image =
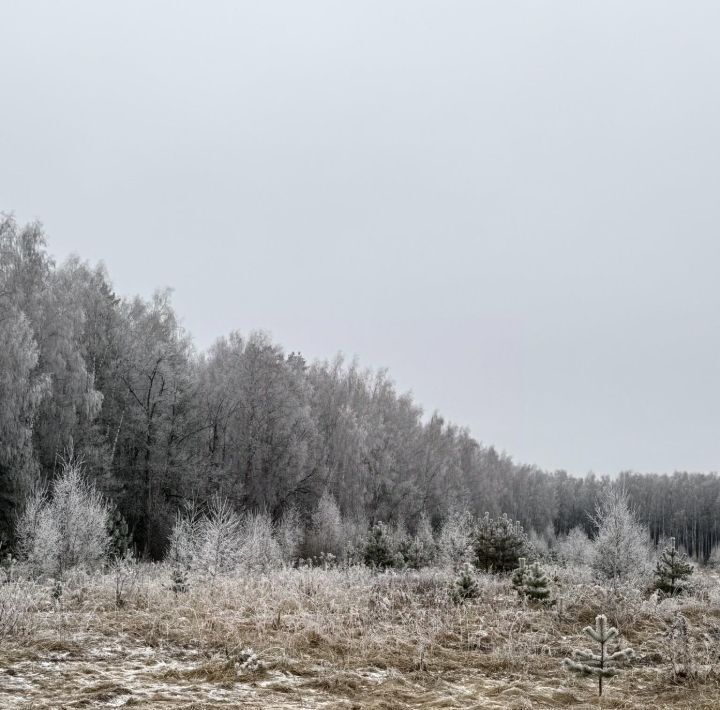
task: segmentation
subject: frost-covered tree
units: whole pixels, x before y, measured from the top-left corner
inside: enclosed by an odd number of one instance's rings
[[[283,560],[283,555],[281,547],[275,536],[272,522],[269,515],[265,513],[247,513],[242,517],[240,555],[239,560],[241,567],[248,569],[265,570],[282,566]]]
[[[310,529],[308,533],[307,548],[306,552],[309,557],[319,556],[323,553],[333,555],[337,560],[342,556],[344,549],[343,522],[341,512],[334,497],[329,491],[325,490],[319,500],[312,515]]]
[[[236,568],[239,564],[242,541],[241,520],[226,499],[216,497],[211,500],[208,509],[208,513],[202,519],[199,526],[199,543],[196,561],[213,580],[220,574]]]
[[[193,567],[197,558],[200,544],[200,528],[202,516],[198,506],[191,502],[185,504],[183,508],[176,513],[175,523],[170,534],[170,542],[167,554],[167,561],[171,564],[173,569],[182,569],[186,571]]]
[[[575,567],[587,566],[591,562],[593,546],[592,542],[584,530],[581,526],[576,526],[565,535],[558,536],[555,547],[558,561],[563,564]]]
[[[583,677],[592,676],[598,678],[598,693],[601,697],[603,690],[603,680],[614,676],[619,673],[618,665],[633,658],[634,652],[632,648],[626,648],[610,653],[606,644],[618,637],[618,628],[608,626],[606,615],[597,615],[595,627],[587,626],[583,630],[586,635],[599,644],[599,654],[589,649],[578,649],[573,651],[573,659],[565,658],[563,664],[568,670]]]
[[[647,570],[648,558],[648,532],[637,520],[624,489],[613,485],[605,491],[598,503],[593,521],[597,529],[597,534],[593,544],[591,566],[596,575],[602,580],[609,583],[615,592],[620,583],[640,580]]]
[[[451,511],[441,528],[438,540],[438,560],[444,566],[453,568],[457,570],[463,567],[465,563],[471,561],[474,555],[473,548],[473,533],[474,525],[472,517],[468,512]]]
[[[299,513],[296,509],[291,507],[285,510],[277,526],[276,533],[276,537],[282,556],[284,562],[290,563],[297,559],[303,539],[303,529]]]
[[[671,537],[668,546],[664,548],[656,564],[655,573],[655,588],[670,595],[679,594],[687,585],[688,579],[695,569],[687,560],[687,556],[677,550],[675,537]]]
[[[93,568],[103,561],[110,545],[110,536],[108,532],[109,512],[107,504],[92,484],[83,477],[79,462],[70,460],[65,462],[59,475],[49,488],[40,488],[28,498],[24,511],[18,520],[17,533],[20,551],[36,573],[61,576],[68,570],[77,566]]]

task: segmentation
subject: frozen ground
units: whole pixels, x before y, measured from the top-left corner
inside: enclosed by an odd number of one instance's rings
[[[517,710],[549,707],[598,708],[592,680],[569,677],[559,663],[581,641],[580,630],[602,609],[624,632],[623,642],[634,646],[638,657],[629,670],[608,684],[602,708],[720,708],[720,597],[717,578],[707,577],[695,594],[685,599],[660,602],[629,589],[614,603],[574,572],[560,580],[566,600],[564,613],[521,603],[506,580],[481,576],[481,599],[459,607],[447,601],[448,572],[435,571],[377,576],[366,570],[288,570],[223,579],[209,587],[194,579],[189,594],[176,596],[166,588],[164,567],[146,567],[118,609],[115,604],[113,579],[109,576],[79,579],[68,585],[59,603],[52,600],[49,586],[30,585],[0,592],[0,629],[7,629],[0,650],[0,709],[110,708],[115,707],[184,709],[241,708],[509,708]],[[688,618],[692,664],[683,666],[678,647],[667,639],[668,624],[679,610]],[[16,607],[17,622],[8,633],[8,599],[25,599],[25,607]],[[258,666],[247,661],[246,648],[257,653]]]

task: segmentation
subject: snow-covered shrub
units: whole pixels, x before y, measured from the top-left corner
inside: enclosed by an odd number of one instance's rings
[[[365,544],[368,532],[369,524],[367,519],[363,513],[359,512],[345,516],[343,522],[344,539],[345,543],[344,562],[347,564],[359,564],[363,562]]]
[[[41,596],[44,590],[34,582],[22,580],[17,580],[0,584],[0,641],[10,637],[22,636],[32,631],[33,614],[31,609],[40,602]]]
[[[626,493],[619,487],[610,487],[604,492],[597,505],[594,521],[597,528],[597,535],[593,543],[591,566],[594,572],[599,579],[610,584],[614,591],[621,583],[628,582],[636,584],[644,583],[649,576],[649,552],[647,531],[637,520],[628,500]]]
[[[262,513],[248,513],[242,519],[240,537],[239,564],[247,569],[265,570],[281,566],[283,562],[283,555],[281,547],[274,535],[273,526],[269,515]]]
[[[303,530],[302,525],[298,511],[294,508],[288,508],[283,514],[276,528],[276,538],[281,551],[283,562],[290,563],[298,558],[303,538]]]
[[[548,563],[557,563],[557,551],[555,547],[557,539],[552,524],[549,524],[545,529],[540,531],[533,529],[530,530],[527,535],[529,550],[536,561],[542,561]]]
[[[20,551],[34,573],[48,575],[61,576],[73,567],[82,566],[89,568],[97,567],[105,557],[110,545],[108,506],[92,484],[84,478],[78,461],[70,460],[63,467],[59,475],[49,488],[38,488],[27,500],[24,511],[17,522],[17,534]]]
[[[426,513],[423,513],[418,522],[414,535],[406,539],[401,550],[404,560],[406,566],[413,569],[420,569],[432,565],[437,557],[437,544],[434,537],[431,524],[429,518]]]
[[[208,513],[201,518],[198,528],[199,533],[198,538],[197,560],[212,579],[223,573],[237,568],[241,560],[242,534],[241,520],[226,499],[216,497],[211,500],[208,509]]]
[[[449,515],[440,531],[438,542],[438,561],[444,566],[459,569],[473,558],[472,540],[473,530],[473,521],[470,513],[454,511]]]
[[[201,543],[200,534],[203,517],[195,503],[189,503],[176,513],[175,523],[171,531],[167,560],[174,570],[188,570],[195,567],[198,559]]]
[[[131,550],[127,550],[122,556],[117,555],[113,556],[110,566],[110,571],[114,579],[115,585],[115,603],[118,608],[125,606],[126,602],[136,591],[140,578],[140,567]]]
[[[589,565],[592,558],[593,546],[592,542],[581,526],[576,526],[565,535],[558,536],[555,548],[557,554],[557,558],[560,563],[570,566],[579,567]]]
[[[345,545],[343,523],[341,512],[332,494],[326,490],[321,496],[315,509],[312,514],[311,523],[306,542],[306,556],[311,557],[318,557],[322,554],[330,554],[339,559],[343,554]]]
[[[167,559],[171,566],[173,579],[187,579],[187,572],[192,571],[211,578],[239,568],[258,569],[280,566],[283,561],[283,551],[280,543],[275,537],[272,523],[268,515],[259,513],[249,513],[242,516],[237,515],[226,499],[214,498],[202,514],[196,506],[190,506],[178,513],[171,535]]]

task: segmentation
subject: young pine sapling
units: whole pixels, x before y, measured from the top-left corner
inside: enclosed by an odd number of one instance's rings
[[[688,577],[693,573],[694,568],[687,560],[687,556],[677,550],[674,537],[670,537],[670,544],[663,550],[657,562],[655,572],[655,588],[672,596],[680,593],[687,585]]]
[[[584,677],[593,676],[598,679],[598,695],[601,696],[603,692],[603,679],[613,677],[620,672],[616,665],[633,658],[634,652],[632,648],[626,648],[610,653],[606,645],[618,636],[618,628],[609,626],[605,615],[598,615],[596,618],[595,627],[588,626],[583,629],[584,633],[601,646],[598,655],[589,649],[580,649],[572,651],[574,659],[565,658],[562,664],[570,671]]]

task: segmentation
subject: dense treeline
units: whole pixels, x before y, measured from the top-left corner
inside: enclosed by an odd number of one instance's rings
[[[198,353],[175,316],[167,290],[149,300],[117,298],[103,266],[92,267],[74,257],[58,267],[48,255],[44,233],[38,223],[20,227],[11,217],[0,222],[0,532],[11,543],[14,517],[33,486],[56,475],[61,457],[71,451],[83,458],[86,472],[126,518],[139,549],[157,557],[164,552],[177,508],[188,499],[206,500],[218,492],[238,510],[264,510],[277,519],[292,507],[308,520],[322,493],[331,493],[345,516],[368,521],[403,521],[412,529],[425,511],[436,525],[453,509],[508,514],[530,529],[563,533],[579,525],[591,531],[589,515],[605,481],[592,475],[580,478],[514,463],[510,457],[475,441],[466,430],[454,426],[435,413],[427,419],[409,394],[398,393],[386,372],[364,370],[342,359],[309,364],[298,353],[287,354],[262,333],[222,337],[205,353]],[[677,473],[671,476],[624,473],[620,475],[641,519],[648,524],[655,541],[672,534],[697,558],[707,557],[719,540],[720,480],[716,475]]]

